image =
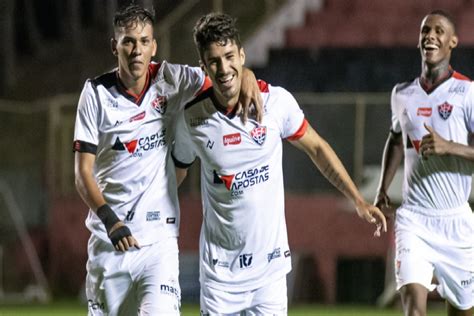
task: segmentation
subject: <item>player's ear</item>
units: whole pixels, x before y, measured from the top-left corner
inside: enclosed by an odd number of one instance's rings
[[[153,39],[153,44],[152,42],[153,47],[153,51],[152,56],[153,58],[156,54],[157,48],[157,44],[156,39]]]
[[[239,51],[240,57],[242,61],[242,65],[246,64],[245,63],[245,54],[244,49],[242,46]]]
[[[458,39],[457,35],[453,35],[451,38],[449,47],[451,48],[449,49],[455,49],[453,48],[457,47],[458,43]]]
[[[117,56],[118,55],[117,46],[117,42],[115,38],[111,38],[111,50],[114,56]]]
[[[202,60],[200,58],[199,63],[199,65],[201,69],[205,72],[206,75],[208,75],[205,64],[204,64]]]

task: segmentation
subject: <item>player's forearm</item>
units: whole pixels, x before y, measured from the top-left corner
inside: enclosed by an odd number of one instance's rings
[[[327,142],[323,140],[321,140],[320,146],[312,159],[315,164],[328,181],[343,194],[357,205],[364,202],[364,200],[339,158]]]
[[[390,132],[385,145],[383,154],[382,159],[380,180],[379,181],[378,192],[382,191],[385,192],[387,191],[402,161],[404,153],[403,150],[403,142],[401,134],[394,134]]]
[[[462,158],[470,161],[474,161],[474,147],[471,146],[453,142],[449,142],[448,153],[448,154]]]
[[[93,157],[87,157],[88,154],[76,153],[74,170],[75,172],[75,183],[76,189],[83,200],[91,209],[95,211],[99,207],[107,203],[106,202],[101,192],[93,175]]]

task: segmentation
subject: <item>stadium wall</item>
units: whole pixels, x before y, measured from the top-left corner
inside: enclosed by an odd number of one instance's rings
[[[376,258],[385,260],[389,240],[388,235],[384,235],[380,238],[372,238],[374,227],[359,219],[354,210],[347,200],[338,195],[303,195],[289,194],[286,198],[286,214],[290,246],[293,254],[302,254],[312,257],[314,264],[313,270],[316,282],[310,285],[308,290],[315,294],[311,297],[323,303],[336,303],[337,292],[337,265],[339,259],[355,258],[353,259]],[[89,233],[83,224],[88,209],[78,197],[56,199],[52,204],[48,231],[49,249],[48,269],[51,286],[56,295],[77,295],[81,289],[85,278],[85,265],[87,258],[86,250]],[[180,250],[184,252],[197,252],[201,219],[201,204],[199,196],[191,195],[181,195],[181,215]],[[380,274],[382,281],[384,276]]]

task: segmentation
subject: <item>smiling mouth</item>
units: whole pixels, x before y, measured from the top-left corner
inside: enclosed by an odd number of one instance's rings
[[[426,44],[424,45],[423,46],[423,50],[426,52],[434,52],[439,50],[439,47],[437,45],[433,44]]]
[[[227,75],[218,78],[217,81],[219,84],[220,85],[226,87],[230,87],[232,83],[235,76],[233,75]]]

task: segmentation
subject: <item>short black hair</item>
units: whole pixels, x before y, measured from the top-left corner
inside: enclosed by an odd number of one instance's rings
[[[153,7],[149,10],[141,6],[140,6],[133,3],[123,7],[117,11],[114,17],[113,22],[114,29],[121,27],[129,27],[139,22],[144,23],[142,24],[148,23],[154,26],[155,20],[155,15]]]
[[[438,15],[443,17],[447,19],[450,24],[451,24],[453,28],[454,34],[456,34],[456,30],[457,26],[453,16],[446,11],[440,9],[436,9],[427,14],[430,15]]]
[[[236,19],[232,18],[230,15],[222,13],[215,13],[213,12],[202,16],[197,22],[194,28],[193,33],[194,41],[202,60],[204,51],[211,43],[218,43],[222,45],[226,45],[228,41],[232,41],[237,45],[240,50],[241,44],[239,31],[236,26]]]

